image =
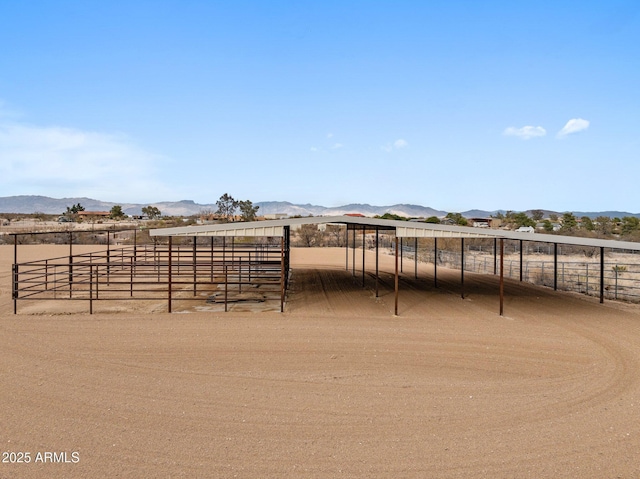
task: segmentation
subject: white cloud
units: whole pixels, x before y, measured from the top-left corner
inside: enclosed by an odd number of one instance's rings
[[[509,127],[503,131],[503,135],[508,136],[515,136],[524,140],[526,140],[537,137],[542,137],[546,135],[546,131],[543,127],[539,126],[536,127],[532,126],[525,126],[521,128]]]
[[[318,150],[318,148],[316,147],[312,147],[311,146],[310,151],[315,152],[319,151]]]
[[[334,136],[333,133],[328,133],[327,136],[328,139],[332,138]]]
[[[53,196],[90,196],[102,199],[118,199],[131,201],[147,198],[155,198],[170,191],[155,179],[157,164],[165,159],[139,148],[123,135],[116,135],[59,127],[43,127],[13,123],[0,125],[0,188],[8,194],[45,194]]]
[[[558,138],[563,138],[569,135],[588,129],[590,122],[586,120],[578,118],[569,120],[556,136]]]
[[[381,147],[381,149],[389,153],[395,149],[402,149],[408,147],[408,143],[406,140],[402,139],[397,139],[399,140],[396,140],[392,143],[388,143],[385,145]]]
[[[339,149],[344,147],[344,145],[340,143],[336,143],[330,148],[333,149]]]

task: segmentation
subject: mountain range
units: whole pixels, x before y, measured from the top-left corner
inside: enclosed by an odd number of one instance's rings
[[[66,198],[54,198],[32,195],[21,195],[19,196],[0,197],[0,213],[34,214],[32,213],[61,214],[74,205],[79,203],[88,211],[109,211],[114,205],[120,205],[125,213],[131,215],[140,215],[144,206],[156,206],[163,215],[178,216],[192,216],[205,211],[212,212],[217,210],[216,204],[198,204],[191,200],[157,202],[149,204],[121,203],[108,202],[84,197]],[[388,206],[375,206],[367,204],[351,204],[335,207],[329,207],[307,204],[295,204],[284,201],[266,201],[254,203],[254,206],[259,206],[259,215],[269,215],[282,214],[292,216],[328,216],[358,213],[371,217],[388,213],[411,218],[436,216],[441,217],[446,215],[447,211],[411,204],[399,204]],[[603,211],[599,212],[572,212],[577,217],[587,216],[593,218],[600,216],[617,217],[633,216],[640,217],[640,213],[631,213],[619,211]],[[459,213],[468,218],[494,216],[499,213],[505,213],[505,209],[490,211],[474,209]],[[545,216],[554,213],[559,215],[563,213],[543,209]]]

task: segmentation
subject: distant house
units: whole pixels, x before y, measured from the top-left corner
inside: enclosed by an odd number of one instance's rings
[[[289,215],[285,213],[275,213],[273,214],[266,214],[262,217],[266,220],[276,220],[285,219],[289,217]]]
[[[489,228],[490,224],[491,218],[469,218],[468,221],[469,225],[474,227],[481,228]]]
[[[488,217],[490,218],[468,218],[469,225],[474,227],[483,228],[499,228],[502,222],[499,218],[494,218]]]

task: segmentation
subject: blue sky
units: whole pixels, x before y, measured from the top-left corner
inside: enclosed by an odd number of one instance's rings
[[[636,1],[274,1],[5,1],[0,2],[0,172],[0,197],[25,194],[65,197],[83,196],[122,203],[191,199],[199,203],[214,203],[225,191],[238,199],[286,201],[334,206],[352,203],[382,205],[413,203],[449,211],[540,208],[564,211],[640,210],[640,34],[640,4]]]

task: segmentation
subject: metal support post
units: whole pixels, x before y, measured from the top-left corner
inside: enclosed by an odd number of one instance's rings
[[[418,279],[418,239],[416,236],[414,239],[414,257],[415,275],[415,279]]]
[[[494,238],[493,241],[494,244],[493,249],[493,257],[494,275],[497,274],[497,238]]]
[[[366,249],[365,245],[366,235],[366,230],[364,225],[363,224],[362,235],[362,250],[363,248],[362,255],[362,286],[364,289],[365,283],[365,255]]]
[[[600,303],[604,303],[604,247],[600,247]]]
[[[554,279],[554,291],[557,290],[558,268],[557,269],[558,257],[558,244],[554,242],[554,273],[553,271]]]
[[[461,238],[461,298],[464,299],[464,268],[465,264],[464,251],[464,238]]]
[[[345,227],[345,268],[347,272],[349,269],[348,265],[349,253],[349,227],[347,224]]]
[[[172,299],[171,301],[172,293],[172,236],[169,236],[168,241],[168,280],[167,285],[168,283],[168,312],[171,313],[172,311]]]
[[[354,225],[353,230],[352,255],[353,253],[352,262],[352,277],[356,278],[355,277],[355,265],[356,245],[356,233],[355,226]]]
[[[521,283],[523,280],[523,240],[519,240],[520,253],[519,260],[519,268],[520,270],[519,279]]]
[[[398,313],[398,306],[399,286],[399,282],[398,259],[398,249],[399,245],[396,236],[395,247],[395,286],[394,284],[395,296],[394,300],[395,304],[394,309],[394,313],[397,317]]]
[[[379,295],[379,256],[378,258],[379,252],[379,229],[377,226],[376,229],[375,245],[376,263],[376,275],[375,273],[376,280],[375,285],[375,289],[376,299]]]
[[[438,253],[437,238],[438,237],[434,238],[434,287],[436,288],[438,287],[437,276],[437,271]]]
[[[281,303],[280,312],[284,312],[285,287],[285,268],[284,245],[284,236],[281,239]]]
[[[500,308],[500,316],[503,316],[504,310],[504,239],[500,237],[500,273],[499,286]]]

